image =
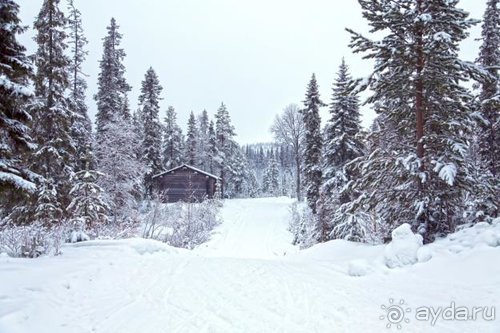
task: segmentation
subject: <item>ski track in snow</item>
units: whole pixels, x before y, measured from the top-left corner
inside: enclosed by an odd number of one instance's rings
[[[64,333],[206,332],[389,332],[384,321],[379,318],[383,313],[380,307],[391,297],[397,300],[403,298],[410,305],[447,305],[452,301],[465,305],[495,305],[500,312],[500,270],[498,262],[500,248],[481,248],[475,252],[436,257],[428,262],[400,269],[381,269],[367,276],[355,277],[347,275],[347,262],[353,258],[378,257],[382,247],[369,248],[345,243],[325,244],[300,252],[290,244],[292,236],[287,230],[288,208],[292,200],[284,198],[226,200],[223,212],[224,223],[215,229],[212,240],[192,251],[158,246],[148,252],[148,243],[142,240],[97,242],[65,247],[63,256],[39,258],[35,260],[0,257],[0,333]],[[438,321],[436,326],[413,320],[404,327],[403,332],[500,332],[498,319],[494,322],[472,322]],[[485,261],[475,260],[479,254]]]

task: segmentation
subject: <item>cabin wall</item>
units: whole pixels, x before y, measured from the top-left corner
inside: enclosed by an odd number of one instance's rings
[[[183,169],[179,169],[155,178],[155,186],[160,198],[164,202],[191,201],[201,201],[208,197],[209,198],[213,197],[215,190],[215,179],[187,168]]]

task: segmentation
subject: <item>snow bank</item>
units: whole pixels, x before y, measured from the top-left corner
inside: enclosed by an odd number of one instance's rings
[[[348,263],[348,275],[353,276],[364,276],[372,272],[373,272],[373,267],[365,260],[362,259],[358,260],[354,260]]]
[[[306,249],[299,251],[295,257],[297,259],[306,260],[333,261],[337,263],[347,263],[353,260],[363,259],[368,260],[374,260],[382,254],[384,245],[372,245],[354,242],[338,239],[318,244]]]
[[[392,240],[386,247],[384,251],[384,257],[386,266],[390,268],[401,267],[418,262],[418,252],[423,244],[423,240],[421,236],[412,232],[410,225],[405,223],[392,231]]]
[[[133,250],[140,255],[157,253],[158,252],[164,252],[170,254],[174,254],[179,253],[179,250],[173,247],[161,242],[155,240],[138,238],[129,238],[131,239],[115,240],[96,240],[76,243],[74,244],[66,245],[66,247],[75,247],[79,248],[92,247],[124,247],[129,248]]]
[[[500,247],[500,218],[496,218],[491,224],[484,222],[478,223],[471,227],[464,228],[445,238],[434,243],[433,247],[440,248],[452,253],[459,253],[470,250],[476,247]]]
[[[454,257],[458,254],[469,254],[476,249],[496,247],[500,247],[500,219],[495,219],[492,224],[484,223],[479,223],[471,227],[466,227],[442,239],[438,239],[434,243],[423,245],[423,241],[421,236],[412,232],[409,224],[404,224],[392,231],[392,241],[386,245],[373,245],[351,242],[343,240],[335,240],[315,245],[307,249],[301,250],[297,254],[290,256],[290,260],[309,261],[321,261],[335,266],[349,276],[363,276],[376,273],[387,273],[388,269],[413,265],[417,263],[425,263],[435,259],[443,260],[450,257]]]

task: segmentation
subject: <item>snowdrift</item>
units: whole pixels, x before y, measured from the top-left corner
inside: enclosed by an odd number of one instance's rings
[[[301,251],[290,260],[327,262],[338,266],[338,269],[351,276],[362,276],[377,272],[386,272],[391,269],[396,269],[417,264],[422,264],[431,260],[436,257],[443,259],[461,253],[466,254],[486,248],[498,248],[500,256],[500,217],[491,224],[485,223],[479,223],[471,227],[465,227],[443,239],[438,240],[431,244],[423,245],[421,236],[412,232],[409,224],[404,224],[393,230],[391,243],[383,245],[372,245],[356,243],[343,240],[332,240]]]

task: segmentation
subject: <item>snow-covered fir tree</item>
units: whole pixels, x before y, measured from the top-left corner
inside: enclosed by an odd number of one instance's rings
[[[215,169],[217,164],[218,151],[217,144],[217,139],[213,121],[211,120],[209,124],[208,133],[208,138],[207,157],[207,161],[206,170],[213,174],[215,173]]]
[[[222,195],[224,196],[228,178],[229,178],[229,163],[234,147],[233,139],[235,135],[234,128],[231,122],[229,113],[225,104],[221,102],[221,106],[219,107],[215,116],[216,120],[215,131],[217,142],[218,155],[215,159],[222,183],[221,186]]]
[[[475,71],[474,66],[458,59],[458,44],[468,36],[467,30],[477,22],[467,18],[468,14],[457,7],[458,0],[408,0],[388,3],[358,0],[373,31],[385,35],[381,40],[374,41],[350,30],[352,37],[351,46],[355,52],[367,52],[366,57],[375,60],[374,73],[359,85],[370,88],[374,93],[367,101],[374,104],[381,120],[391,124],[382,129],[391,133],[371,133],[385,140],[372,152],[360,166],[360,186],[365,192],[365,199],[356,206],[362,211],[366,207],[393,228],[402,223],[409,223],[429,242],[437,236],[451,232],[456,224],[461,222],[461,199],[464,189],[474,186],[467,176],[464,160],[471,123],[469,119],[471,94],[459,84],[469,77],[469,73]]]
[[[96,126],[96,140],[98,145],[102,146],[101,141],[104,135],[105,129],[117,113],[125,112],[125,95],[131,89],[124,77],[125,69],[123,62],[126,55],[120,44],[122,37],[118,30],[119,26],[117,25],[116,20],[112,18],[110,24],[107,28],[107,34],[104,38],[103,43],[103,55],[100,61],[100,72],[98,76],[98,92],[94,97],[97,103]],[[99,160],[106,152],[97,150],[96,156]],[[122,114],[122,118],[130,115]]]
[[[39,187],[39,191],[36,200],[35,210],[33,218],[41,223],[45,226],[49,227],[58,224],[61,220],[63,216],[64,212],[61,204],[58,200],[58,192],[56,186],[52,182],[45,180]]]
[[[49,213],[39,211],[43,208],[51,210],[55,207],[62,213],[64,208],[70,203],[71,178],[75,167],[75,145],[71,135],[72,121],[74,117],[67,94],[70,82],[69,78],[70,60],[65,52],[67,47],[67,35],[65,31],[67,21],[65,15],[59,7],[59,0],[45,0],[39,13],[34,23],[36,34],[35,40],[38,46],[34,59],[36,67],[36,73],[34,78],[35,94],[35,99],[32,105],[34,137],[38,147],[32,158],[32,165],[34,170],[45,178],[41,195],[44,201],[36,208],[37,216],[52,215],[51,222],[56,221],[64,215],[52,216],[53,212]]]
[[[210,121],[207,110],[203,110],[201,114],[198,117],[198,133],[199,133],[197,145],[197,160],[198,158],[197,165],[203,170],[207,170],[207,153],[209,138],[209,125]]]
[[[483,20],[482,31],[482,43],[480,50],[478,61],[482,67],[485,69],[490,76],[483,79],[480,97],[481,126],[480,137],[480,151],[493,176],[496,177],[500,169],[500,97],[500,29],[500,9],[498,0],[488,0]]]
[[[255,198],[260,196],[261,194],[261,188],[258,182],[257,177],[255,171],[251,170],[248,171],[247,182],[247,191],[248,197]]]
[[[181,128],[177,123],[177,115],[173,106],[169,106],[166,112],[166,116],[164,120],[163,135],[163,146],[162,150],[163,154],[163,164],[167,170],[180,165],[183,161],[184,140]]]
[[[234,141],[232,141],[230,158],[227,163],[229,172],[227,179],[227,189],[233,197],[247,197],[249,189],[248,178],[248,164],[245,156],[239,145]]]
[[[196,119],[193,112],[191,112],[188,122],[186,135],[185,150],[185,159],[188,164],[194,166],[198,166],[198,151],[199,153],[198,146],[199,134],[196,122]]]
[[[322,179],[321,160],[322,148],[321,121],[318,109],[324,105],[320,98],[315,74],[313,74],[307,88],[306,97],[304,101],[304,109],[301,110],[305,127],[305,133],[304,138],[305,142],[304,151],[304,186],[306,190],[307,203],[315,215],[317,211],[317,202],[319,198]]]
[[[147,71],[141,87],[141,93],[139,97],[139,117],[141,118],[142,132],[141,153],[140,157],[142,160],[146,169],[144,178],[147,195],[152,195],[152,177],[164,170],[161,153],[162,138],[161,137],[161,126],[159,118],[159,110],[160,112],[159,102],[161,99],[160,95],[162,90],[158,77],[154,70],[150,67]]]
[[[79,10],[75,7],[74,0],[68,0],[68,24],[69,34],[68,42],[71,50],[69,67],[70,73],[69,79],[70,83],[69,89],[70,91],[70,107],[73,112],[72,128],[71,133],[75,143],[76,153],[76,161],[83,161],[82,155],[87,155],[86,151],[92,145],[92,128],[90,119],[88,115],[88,108],[85,101],[85,97],[87,86],[85,75],[82,71],[82,66],[88,53],[85,49],[88,42],[83,32],[81,14]],[[81,170],[86,166],[76,163],[76,170]],[[94,160],[89,163],[94,163]]]
[[[19,198],[15,194],[24,192],[33,193],[36,189],[34,176],[28,167],[26,155],[34,149],[29,126],[31,118],[26,102],[32,97],[29,78],[32,73],[31,64],[25,54],[25,48],[18,42],[17,36],[25,31],[19,18],[19,5],[11,0],[0,0],[0,59],[0,199],[0,210],[5,209],[7,204],[13,206]]]
[[[469,167],[469,178],[473,180],[475,185],[465,197],[463,201],[466,208],[466,219],[472,222],[489,221],[498,216],[500,201],[500,181],[498,177],[500,149],[500,104],[500,77],[499,73],[500,55],[500,13],[498,0],[491,0],[487,2],[482,25],[482,42],[477,63],[482,69],[484,75],[480,76],[478,80],[482,86],[477,103],[474,104],[476,112],[476,127],[470,142],[466,161]]]
[[[99,180],[99,184],[105,191],[106,202],[109,206],[114,221],[126,219],[136,207],[137,199],[141,196],[144,171],[141,158],[136,155],[141,143],[133,123],[128,104],[127,93],[130,89],[124,77],[125,68],[123,62],[125,51],[119,47],[122,36],[118,31],[118,26],[115,20],[111,18],[111,23],[107,28],[108,32],[103,43],[103,56],[100,62],[101,71],[98,77],[98,91],[95,97],[98,108],[96,119],[96,150],[98,169],[103,175]]]
[[[280,175],[279,171],[278,164],[274,156],[267,162],[269,163],[263,178],[262,191],[267,194],[273,196],[278,196],[280,193]]]
[[[90,146],[82,156],[81,161],[84,168],[74,174],[72,179],[73,185],[71,192],[73,199],[67,209],[71,216],[73,224],[70,240],[72,242],[83,240],[90,234],[97,237],[96,231],[99,224],[106,223],[108,216],[108,207],[103,196],[103,190],[98,184],[98,180],[103,174],[95,170],[91,169],[91,164],[94,160]]]
[[[325,127],[325,131],[323,170],[322,200],[319,209],[321,213],[320,220],[324,232],[323,239],[340,238],[351,240],[352,235],[349,227],[362,228],[356,225],[358,221],[344,211],[340,206],[351,202],[351,195],[345,186],[352,178],[351,170],[346,167],[348,163],[363,155],[363,144],[359,135],[360,129],[359,99],[356,95],[351,93],[349,86],[352,79],[343,58],[333,86],[332,100],[329,107],[330,118]]]

